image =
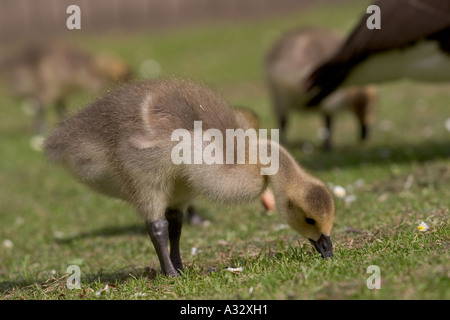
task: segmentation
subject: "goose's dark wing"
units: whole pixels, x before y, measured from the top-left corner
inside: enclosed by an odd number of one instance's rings
[[[434,39],[440,42],[441,49],[450,52],[450,0],[378,0],[372,3],[380,8],[381,24],[381,29],[369,29],[366,24],[369,14],[364,15],[338,52],[329,60],[313,71],[305,83],[304,89],[312,93],[312,97],[307,105],[315,105],[332,92],[343,82],[350,71],[358,64],[371,55],[388,50],[402,48],[424,39]]]

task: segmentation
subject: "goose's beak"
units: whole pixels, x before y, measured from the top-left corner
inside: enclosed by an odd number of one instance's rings
[[[317,241],[310,239],[309,238],[310,241],[316,249],[322,256],[325,259],[333,256],[333,250],[332,243],[330,237],[331,236],[326,236],[322,233],[320,237]]]

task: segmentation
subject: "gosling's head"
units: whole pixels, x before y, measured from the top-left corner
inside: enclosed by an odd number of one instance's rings
[[[309,239],[318,252],[325,258],[331,257],[333,253],[332,243],[330,237],[330,233],[333,226],[335,213],[335,209],[333,197],[326,186],[320,181],[315,179],[305,184],[300,188],[289,188],[285,189],[284,197],[277,197],[277,205],[278,209],[283,215],[291,227],[304,236]]]

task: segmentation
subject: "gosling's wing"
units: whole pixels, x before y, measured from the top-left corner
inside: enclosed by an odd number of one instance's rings
[[[369,29],[367,25],[368,13],[363,16],[340,49],[331,59],[314,70],[305,83],[305,89],[311,92],[312,96],[307,105],[315,105],[332,92],[344,81],[351,70],[368,57],[384,51],[402,48],[406,48],[417,41],[426,39],[439,41],[441,50],[450,51],[450,1],[446,0],[377,0],[373,4],[380,7],[381,29]]]

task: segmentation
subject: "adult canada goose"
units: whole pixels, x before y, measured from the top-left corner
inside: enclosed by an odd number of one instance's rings
[[[333,31],[315,27],[305,27],[292,30],[284,34],[268,51],[264,64],[266,77],[272,98],[273,108],[278,120],[280,131],[280,137],[284,142],[287,121],[289,112],[294,110],[305,111],[308,95],[299,85],[305,81],[312,70],[332,56],[343,42],[343,36]],[[331,149],[331,139],[332,119],[334,114],[341,110],[349,110],[355,114],[359,123],[361,132],[360,136],[362,141],[366,139],[370,122],[376,102],[377,90],[373,85],[363,87],[356,87],[340,90],[321,103],[319,110],[322,114],[326,131],[324,142],[324,149]]]
[[[333,198],[325,184],[301,168],[287,151],[275,142],[251,138],[238,141],[231,150],[245,148],[245,159],[251,159],[253,155],[250,147],[246,148],[246,143],[256,143],[259,151],[266,145],[268,149],[266,154],[278,164],[277,174],[263,175],[263,171],[269,169],[269,164],[258,161],[252,165],[248,160],[242,164],[196,163],[195,152],[204,152],[213,145],[216,156],[225,145],[218,138],[218,134],[241,128],[240,120],[226,102],[204,86],[185,81],[159,79],[124,85],[91,104],[63,122],[46,140],[45,149],[50,160],[64,165],[80,181],[100,192],[130,202],[146,223],[148,232],[159,258],[161,268],[166,275],[176,276],[183,269],[179,247],[182,224],[182,212],[196,195],[202,195],[216,202],[236,204],[247,202],[258,197],[269,184],[274,193],[278,210],[292,227],[310,240],[323,257],[332,256],[332,244],[330,238],[335,213]],[[213,131],[217,134],[210,137],[209,142],[193,143],[196,135]],[[194,140],[174,139],[180,132],[194,134]],[[180,146],[194,149],[194,156],[178,151]],[[177,162],[173,158],[181,154],[189,162],[194,158],[194,163]],[[195,131],[200,121],[202,132]],[[170,255],[167,249],[170,241]]]
[[[66,100],[69,95],[77,91],[86,90],[92,92],[96,92],[112,83],[129,79],[131,72],[128,66],[120,59],[107,55],[94,56],[73,45],[53,42],[36,44],[31,42],[19,48],[5,57],[0,63],[0,76],[10,93],[17,97],[33,100],[35,116],[33,127],[34,133],[39,134],[44,133],[46,109],[54,104],[62,120],[66,110]]]
[[[444,0],[378,0],[372,3],[380,8],[380,29],[368,29],[367,24],[368,15],[364,15],[338,52],[312,72],[307,81],[300,85],[310,91],[309,106],[318,105],[320,101],[339,87],[387,81],[405,77],[420,81],[450,81],[450,1]]]

